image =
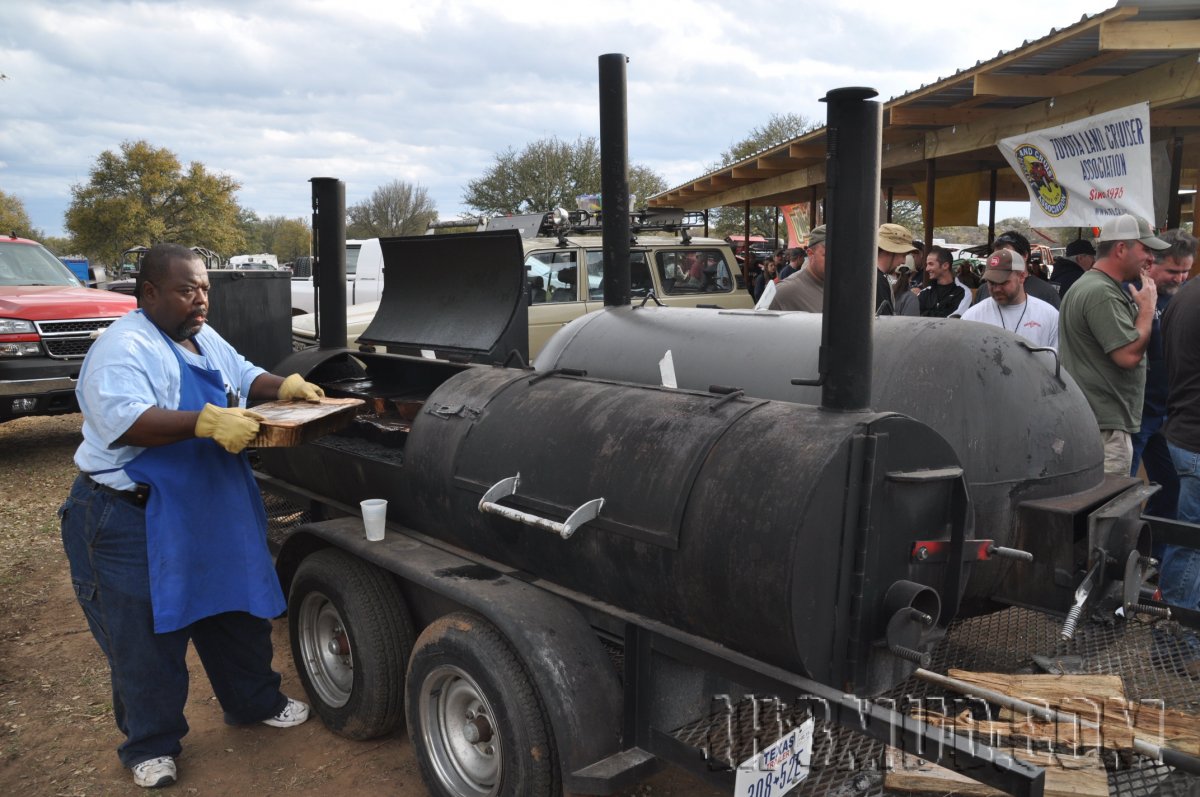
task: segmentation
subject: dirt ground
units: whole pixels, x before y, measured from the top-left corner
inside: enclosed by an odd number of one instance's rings
[[[83,797],[142,794],[114,755],[121,736],[113,721],[107,666],[73,597],[55,513],[76,473],[71,457],[80,439],[80,415],[32,418],[0,424],[0,795]],[[297,728],[284,730],[263,726],[227,727],[193,651],[187,717],[191,727],[180,761],[180,783],[159,793],[219,797],[239,795],[383,795],[413,797],[426,794],[407,737],[402,733],[368,742],[353,742],[333,735],[316,718]],[[720,794],[677,770],[669,770],[625,793],[625,797],[703,797]],[[291,661],[285,620],[275,622],[275,665],[282,673],[285,692],[304,698]]]

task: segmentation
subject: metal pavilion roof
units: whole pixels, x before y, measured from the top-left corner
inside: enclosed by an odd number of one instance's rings
[[[1182,186],[1196,186],[1200,173],[1200,1],[1148,0],[1136,5],[1125,2],[983,62],[884,103],[882,181],[899,198],[913,198],[913,185],[932,171],[936,177],[997,170],[997,199],[1027,199],[1024,185],[1011,173],[995,146],[997,140],[1143,101],[1150,102],[1152,138],[1181,137],[1184,143]],[[651,207],[680,207],[693,210],[728,205],[773,205],[815,201],[823,195],[826,130],[822,127],[672,188],[648,200]]]

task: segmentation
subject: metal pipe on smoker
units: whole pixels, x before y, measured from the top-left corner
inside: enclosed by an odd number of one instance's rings
[[[976,697],[1012,710],[1025,712],[1046,721],[1078,724],[1083,728],[1102,731],[1101,724],[1084,719],[1080,716],[1022,700],[1000,692],[920,668],[914,673],[917,677],[928,682],[971,697]],[[1165,747],[1134,738],[1132,747],[1136,752],[1191,774],[1200,774],[1200,758]]]
[[[849,87],[832,90],[821,100],[828,104],[827,119],[827,273],[824,298],[823,334],[818,366],[822,379],[822,408],[841,411],[868,410],[871,401],[872,327],[874,321],[876,273],[875,258],[879,208],[882,105],[870,99],[878,95],[875,90],[863,87]]]
[[[312,179],[313,230],[316,258],[313,270],[313,281],[317,296],[317,322],[319,326],[319,348],[342,348],[346,346],[347,330],[347,300],[345,197],[345,183],[335,178],[317,177]]]
[[[622,54],[606,54],[599,57],[600,152],[601,156],[601,195],[603,227],[602,239],[604,271],[603,276],[604,305],[608,307],[623,307],[631,302],[630,243],[626,69],[627,57]],[[581,273],[578,278],[586,280],[586,274]]]

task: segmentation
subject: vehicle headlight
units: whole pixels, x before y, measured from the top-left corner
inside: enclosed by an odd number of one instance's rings
[[[35,342],[0,342],[0,358],[6,358],[36,356],[41,356],[41,347],[39,343]]]
[[[36,329],[32,321],[20,319],[0,318],[0,335],[7,334],[21,334],[36,333]]]

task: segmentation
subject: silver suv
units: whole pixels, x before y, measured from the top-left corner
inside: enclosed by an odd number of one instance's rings
[[[666,235],[638,236],[630,248],[632,297],[635,303],[648,299],[651,290],[662,304],[674,306],[753,309],[753,300],[744,287],[739,287],[734,257],[728,244],[718,239]],[[603,273],[602,239],[599,233],[573,235],[536,235],[522,239],[525,258],[529,329],[529,353],[531,361],[559,328],[588,312],[603,307],[602,277]],[[347,346],[353,349],[379,307],[378,301],[347,307]],[[296,349],[317,345],[312,313],[293,318],[293,344]]]

